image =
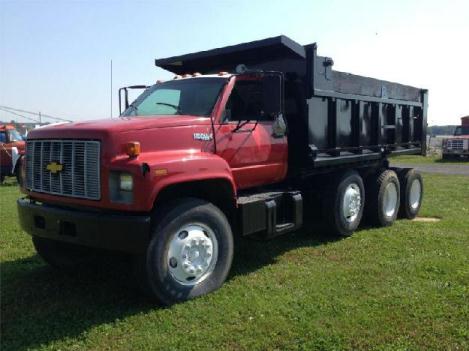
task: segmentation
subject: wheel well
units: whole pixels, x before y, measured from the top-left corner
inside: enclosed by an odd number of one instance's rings
[[[235,202],[235,197],[230,183],[223,179],[210,179],[208,180],[204,180],[187,182],[170,185],[161,190],[155,201],[154,208],[158,208],[159,204],[165,204],[176,199],[184,197],[194,197],[202,199],[212,203],[225,213],[230,222],[233,220],[236,205]]]

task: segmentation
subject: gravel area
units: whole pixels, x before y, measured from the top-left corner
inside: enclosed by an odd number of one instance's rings
[[[469,176],[469,164],[461,165],[455,165],[443,164],[439,165],[435,164],[420,164],[398,163],[393,163],[392,161],[391,166],[397,167],[408,168],[415,168],[421,172],[443,174],[458,175],[462,175]]]

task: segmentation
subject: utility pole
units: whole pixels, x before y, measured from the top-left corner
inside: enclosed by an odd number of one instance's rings
[[[110,100],[111,104],[110,109],[110,114],[111,120],[113,117],[113,97],[112,99],[113,93],[113,71],[112,60],[111,58],[110,65]]]
[[[39,118],[39,124],[42,124],[42,116],[40,110],[38,114]]]

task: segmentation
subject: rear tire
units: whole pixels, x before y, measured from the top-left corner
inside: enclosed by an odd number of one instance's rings
[[[323,209],[323,215],[325,222],[325,230],[331,234],[341,236],[350,236],[356,230],[360,223],[363,213],[365,198],[365,192],[362,177],[355,171],[349,171],[335,179],[327,189],[324,195],[325,199]]]
[[[385,170],[375,175],[371,176],[369,183],[369,190],[367,196],[368,200],[366,210],[366,216],[370,223],[379,226],[391,226],[396,219],[398,214],[400,202],[400,184],[397,174],[392,170]]]
[[[33,235],[32,240],[33,244],[39,256],[50,265],[58,269],[67,271],[72,270],[85,265],[95,260],[98,256],[95,250],[91,248],[83,246],[69,244],[67,243],[40,237]]]
[[[401,184],[401,201],[399,213],[399,217],[402,218],[412,219],[416,217],[420,209],[423,197],[423,179],[420,173],[413,169],[401,169],[398,174]]]
[[[135,271],[140,284],[143,289],[150,297],[155,298],[163,305],[170,305],[210,293],[219,288],[227,278],[231,266],[233,255],[233,237],[230,225],[224,213],[214,205],[206,201],[193,198],[184,198],[163,210],[154,219],[154,227],[151,234],[152,237],[146,253],[135,258]]]

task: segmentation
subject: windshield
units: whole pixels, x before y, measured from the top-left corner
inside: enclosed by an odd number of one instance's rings
[[[465,135],[469,135],[469,127],[463,127],[459,126],[455,128],[454,136]]]
[[[19,141],[23,141],[23,137],[21,136],[17,130],[11,129],[13,130],[9,130],[9,136],[10,142]]]
[[[181,115],[210,116],[218,97],[227,79],[223,78],[214,77],[212,78],[200,78],[175,80],[157,84],[144,91],[124,112],[121,116],[147,116],[170,115]]]

